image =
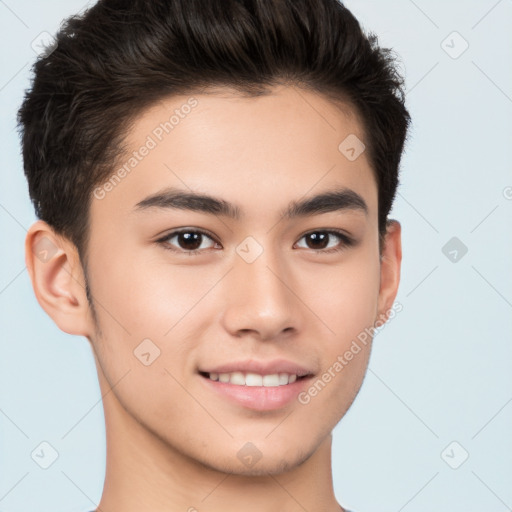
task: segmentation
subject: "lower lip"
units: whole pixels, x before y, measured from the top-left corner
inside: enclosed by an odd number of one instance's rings
[[[298,380],[290,384],[272,387],[260,386],[235,385],[218,381],[214,381],[205,376],[200,376],[203,381],[213,390],[240,405],[254,410],[263,411],[277,410],[285,406],[294,400],[298,395],[310,382],[312,375]]]

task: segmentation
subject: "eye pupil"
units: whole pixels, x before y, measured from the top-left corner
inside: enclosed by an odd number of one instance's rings
[[[308,247],[314,249],[321,249],[325,248],[328,244],[329,233],[320,233],[316,232],[318,233],[312,233],[307,236],[307,239],[314,242],[312,248],[308,242]]]
[[[201,245],[201,237],[202,237],[201,233],[192,233],[187,232],[183,233],[178,233],[178,242],[181,248],[186,249],[193,250],[198,249]]]

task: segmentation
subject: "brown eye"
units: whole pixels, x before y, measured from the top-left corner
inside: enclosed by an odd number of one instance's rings
[[[183,232],[176,235],[178,245],[183,249],[192,250],[197,250],[201,245],[203,235],[199,233],[193,232]]]
[[[306,235],[305,238],[308,242],[307,243],[308,247],[312,249],[324,249],[327,247],[330,237],[330,235],[324,232],[317,232]]]
[[[346,235],[340,232],[329,230],[318,230],[304,235],[301,239],[306,241],[305,246],[302,245],[303,248],[324,252],[334,252],[339,251],[348,246],[354,245],[354,241]]]
[[[207,233],[196,230],[183,230],[181,231],[175,231],[158,240],[157,242],[163,245],[167,249],[177,252],[192,254],[197,254],[204,250],[211,248],[217,243]]]

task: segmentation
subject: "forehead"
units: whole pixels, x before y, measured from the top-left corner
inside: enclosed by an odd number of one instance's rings
[[[163,99],[139,115],[132,125],[125,140],[126,150],[107,179],[108,192],[102,201],[93,201],[91,212],[99,213],[109,205],[127,213],[144,198],[166,187],[179,187],[185,190],[207,193],[220,197],[260,216],[274,205],[281,211],[284,203],[330,188],[347,187],[365,197],[370,213],[376,209],[377,193],[375,180],[364,149],[364,130],[355,112],[345,105],[337,105],[321,95],[293,87],[275,87],[270,94],[254,97],[243,96],[231,90],[223,88],[197,94],[174,96]]]

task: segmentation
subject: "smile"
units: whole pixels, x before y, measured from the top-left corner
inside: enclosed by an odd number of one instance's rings
[[[241,386],[255,386],[274,387],[286,385],[295,382],[298,378],[296,374],[279,373],[264,375],[249,372],[245,373],[241,372],[221,373],[205,373],[207,372],[201,374],[208,377],[210,380]]]

